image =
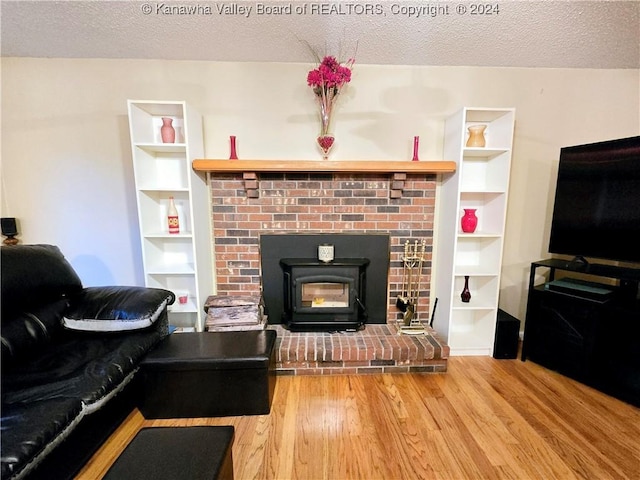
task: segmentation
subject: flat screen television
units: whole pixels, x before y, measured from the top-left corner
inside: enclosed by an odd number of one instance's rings
[[[589,257],[627,262],[640,262],[640,136],[561,148],[549,247],[551,253],[571,255],[583,259]]]

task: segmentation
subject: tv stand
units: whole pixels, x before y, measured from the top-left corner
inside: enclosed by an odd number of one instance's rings
[[[584,263],[557,259],[548,259],[531,263],[524,339],[521,360],[529,359],[616,397],[640,407],[640,311],[640,301],[637,288],[640,277],[640,269],[613,266],[588,262]],[[551,285],[559,271],[587,274],[591,283],[584,287],[579,282],[573,289],[570,282],[560,288],[553,288],[558,284]],[[538,269],[543,269],[549,275],[546,282],[535,284],[539,276]],[[615,285],[610,285],[611,279],[616,280]]]

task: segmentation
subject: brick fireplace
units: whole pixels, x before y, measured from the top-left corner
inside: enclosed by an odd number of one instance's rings
[[[402,263],[400,259],[405,242],[426,241],[426,252],[418,313],[420,319],[427,320],[429,313],[429,296],[436,176],[431,174],[407,175],[403,182],[400,198],[392,198],[396,180],[390,175],[362,173],[353,174],[333,173],[263,173],[257,178],[247,179],[243,173],[216,173],[211,176],[211,187],[216,277],[218,294],[259,294],[261,286],[260,255],[260,235],[266,233],[388,233],[390,237],[390,264],[387,306],[387,323],[396,323],[402,314],[395,308],[396,298],[402,289]]]
[[[210,180],[216,266],[217,295],[236,295],[259,294],[261,290],[260,238],[262,234],[385,234],[389,236],[390,261],[386,297],[386,324],[373,324],[356,333],[304,332],[289,332],[275,318],[270,326],[278,331],[276,366],[279,374],[308,374],[445,372],[449,349],[432,330],[429,335],[412,336],[397,334],[397,327],[403,315],[396,307],[397,296],[402,293],[402,259],[405,242],[426,242],[426,252],[417,312],[419,320],[428,324],[430,312],[429,302],[436,184],[436,173],[407,171],[400,173],[361,171],[296,171],[287,174],[287,169],[248,174],[240,168],[235,171],[227,171],[229,162],[202,160],[213,164],[222,170],[211,168]],[[411,162],[395,162],[405,168],[426,168]],[[351,162],[360,165],[370,165],[376,162]]]

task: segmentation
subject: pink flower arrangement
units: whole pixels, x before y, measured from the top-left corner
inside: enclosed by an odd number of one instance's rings
[[[315,94],[319,96],[328,94],[327,90],[332,89],[335,96],[345,83],[349,83],[351,79],[351,69],[355,59],[350,59],[344,66],[339,63],[334,56],[325,56],[318,67],[312,70],[308,73],[307,80],[308,85],[312,87]]]
[[[351,80],[351,69],[356,59],[351,58],[344,65],[339,63],[334,56],[325,56],[320,63],[318,67],[308,72],[307,79],[307,83],[312,88],[320,107],[320,115],[322,127],[321,132],[318,138],[318,143],[323,151],[325,159],[334,141],[333,137],[330,133],[330,128],[331,116],[333,104],[342,87]]]

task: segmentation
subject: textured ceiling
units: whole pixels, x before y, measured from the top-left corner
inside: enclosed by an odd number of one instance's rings
[[[525,1],[503,0],[479,4],[465,1],[324,1],[165,1],[1,1],[1,56],[34,57],[167,59],[231,61],[309,62],[313,59],[305,42],[321,52],[351,56],[357,44],[357,62],[363,64],[462,66],[562,67],[579,68],[640,68],[640,1]],[[282,9],[281,14],[267,13],[265,7]],[[479,13],[477,5],[493,7]]]

